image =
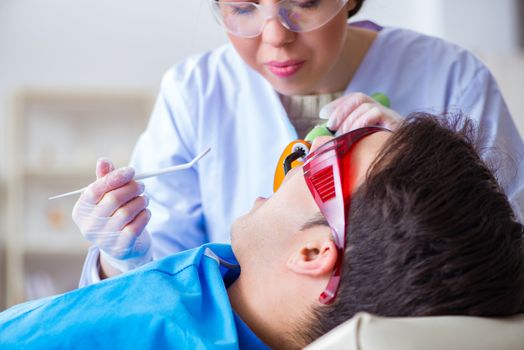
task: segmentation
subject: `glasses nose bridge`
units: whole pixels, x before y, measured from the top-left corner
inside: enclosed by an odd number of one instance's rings
[[[259,11],[261,11],[262,22],[260,32],[262,32],[269,21],[274,19],[278,21],[284,28],[289,29],[288,23],[285,22],[284,18],[280,15],[281,4],[287,2],[287,0],[283,0],[271,5],[263,5],[259,7]]]

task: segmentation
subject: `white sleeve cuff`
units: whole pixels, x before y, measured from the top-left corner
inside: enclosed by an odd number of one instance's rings
[[[85,261],[83,266],[81,278],[79,284],[79,288],[83,287],[97,283],[101,281],[99,274],[99,257],[100,253],[98,248],[95,246],[91,246],[89,249],[88,254]]]
[[[104,258],[110,265],[123,273],[133,270],[147,263],[152,261],[152,250],[153,249],[149,248],[145,255],[123,260],[117,259],[109,255],[102,250],[99,251],[99,254],[104,257]]]
[[[124,260],[118,260],[106,254],[97,247],[92,245],[89,249],[82,271],[81,278],[79,284],[80,288],[100,282],[101,280],[99,273],[100,269],[100,255],[103,254],[105,259],[115,268],[119,270],[123,273],[141,266],[151,261],[152,261],[152,249],[150,248],[145,255],[130,259]]]

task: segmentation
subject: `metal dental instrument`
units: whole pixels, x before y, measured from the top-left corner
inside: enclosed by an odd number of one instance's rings
[[[162,175],[169,174],[173,172],[190,168],[203,157],[212,149],[209,147],[204,151],[194,158],[194,159],[187,163],[164,168],[154,171],[147,172],[140,174],[134,176],[133,180],[142,180],[144,179]],[[87,188],[87,186],[80,189],[73,191],[54,196],[48,198],[48,200],[52,200],[84,192]]]

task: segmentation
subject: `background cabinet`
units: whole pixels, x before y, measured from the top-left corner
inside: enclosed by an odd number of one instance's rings
[[[15,97],[13,111],[8,126],[6,194],[5,261],[5,305],[9,306],[26,300],[43,297],[73,289],[77,286],[83,262],[89,245],[78,231],[71,219],[71,211],[78,195],[50,201],[50,196],[83,187],[95,179],[94,168],[97,158],[103,156],[112,159],[117,167],[127,164],[135,142],[145,127],[151,108],[151,100],[148,95],[136,93],[51,92],[47,91],[24,91]]]
[[[6,266],[5,255],[5,243],[6,221],[6,202],[5,187],[4,178],[0,178],[0,310],[3,310],[5,307],[5,294],[6,288],[3,286],[6,286],[6,279],[5,275],[6,271],[4,267]]]

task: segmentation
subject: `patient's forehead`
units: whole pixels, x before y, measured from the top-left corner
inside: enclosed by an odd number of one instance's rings
[[[380,131],[365,137],[352,147],[351,151],[351,169],[354,175],[355,179],[354,189],[356,189],[365,182],[368,171],[375,161],[377,157],[386,145],[394,133],[386,131]]]
[[[355,179],[355,182],[353,188],[358,188],[365,180],[365,178],[370,167],[373,163],[378,155],[385,146],[392,135],[395,135],[391,132],[385,131],[380,131],[365,137],[355,144],[354,144],[349,152],[351,152],[351,170]],[[333,139],[335,137],[323,136],[315,139],[312,144],[311,153],[325,143]]]

